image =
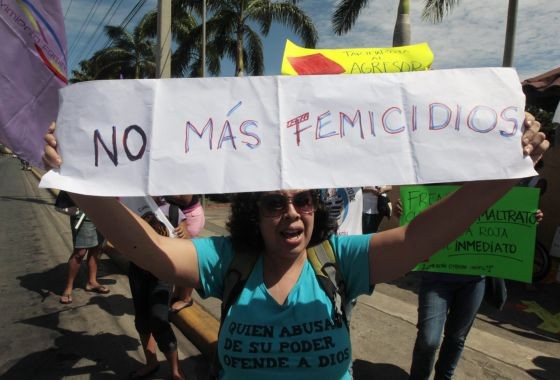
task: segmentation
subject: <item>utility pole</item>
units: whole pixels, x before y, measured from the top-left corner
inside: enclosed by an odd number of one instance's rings
[[[171,0],[158,0],[157,34],[156,68],[156,78],[171,78]]]
[[[503,67],[512,67],[513,65],[514,46],[515,42],[516,24],[518,4],[518,0],[509,0],[506,33],[504,52],[503,59]]]
[[[201,62],[201,76],[205,78],[205,73],[206,51],[206,0],[202,0],[202,41]]]

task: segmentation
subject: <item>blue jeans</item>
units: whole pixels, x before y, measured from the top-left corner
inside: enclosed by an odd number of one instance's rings
[[[451,379],[462,353],[465,341],[483,299],[485,288],[485,278],[478,276],[464,276],[444,274],[435,274],[429,273],[422,281],[419,293],[418,322],[418,331],[413,353],[410,379],[428,379],[434,366],[435,356],[444,329],[444,335],[435,369],[435,380],[444,379]]]

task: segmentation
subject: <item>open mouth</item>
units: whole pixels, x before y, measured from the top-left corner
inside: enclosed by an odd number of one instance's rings
[[[289,240],[293,240],[298,239],[302,236],[303,232],[303,230],[301,229],[288,229],[290,230],[285,230],[281,232],[281,234],[285,239]]]

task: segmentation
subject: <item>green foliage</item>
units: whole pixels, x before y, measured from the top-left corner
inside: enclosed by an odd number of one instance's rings
[[[264,71],[264,56],[261,36],[267,36],[274,21],[288,27],[301,38],[305,47],[315,47],[318,37],[313,22],[297,5],[296,1],[242,0],[206,0],[208,10],[206,56],[206,69],[212,75],[219,75],[221,70],[221,58],[229,58],[236,64],[236,75],[262,75]],[[72,82],[97,79],[109,79],[118,78],[121,74],[126,78],[140,78],[155,77],[155,62],[154,49],[157,30],[157,14],[155,10],[146,14],[132,33],[115,26],[106,26],[105,31],[111,41],[110,46],[95,53],[90,59],[80,62],[80,68],[72,72]],[[172,76],[201,76],[202,68],[202,2],[198,0],[173,0],[171,29],[175,48],[172,54]]]
[[[549,139],[553,136],[559,123],[553,123],[552,120],[554,113],[553,112],[549,112],[538,107],[531,105],[526,105],[526,111],[532,114],[541,124],[541,131],[545,133]]]

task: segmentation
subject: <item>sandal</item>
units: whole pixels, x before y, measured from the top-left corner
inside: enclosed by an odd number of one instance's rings
[[[86,284],[85,290],[88,292],[92,292],[100,294],[108,294],[110,291],[110,289],[102,285],[92,286],[87,286]]]
[[[178,299],[173,302],[170,308],[170,311],[175,314],[186,308],[187,308],[193,305],[193,299],[187,302],[182,301]],[[183,302],[181,306],[177,307],[174,308],[173,305],[177,302]]]
[[[137,380],[146,379],[154,374],[159,370],[160,366],[159,363],[157,366],[147,372],[143,374],[140,374],[139,371],[140,369],[135,370],[129,373],[128,379],[133,380]]]
[[[70,304],[73,302],[71,293],[65,293],[60,297],[59,302],[62,304]]]

